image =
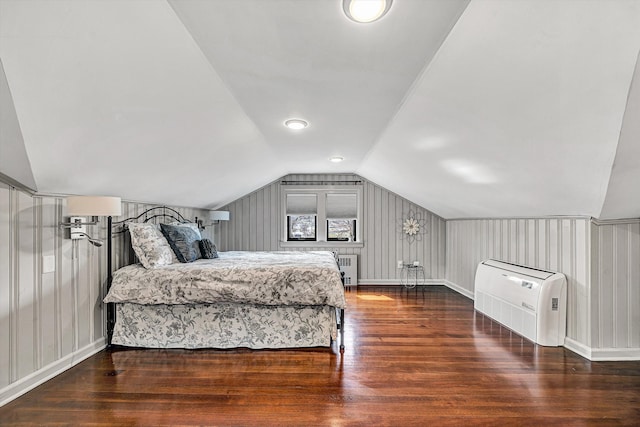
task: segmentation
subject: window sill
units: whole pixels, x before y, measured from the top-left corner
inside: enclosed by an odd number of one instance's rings
[[[328,242],[324,241],[280,241],[278,245],[282,248],[349,248],[364,248],[364,243],[362,242],[333,241]]]

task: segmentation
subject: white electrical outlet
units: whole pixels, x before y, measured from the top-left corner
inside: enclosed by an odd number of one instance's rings
[[[55,272],[55,255],[46,255],[42,257],[42,273],[48,273]]]
[[[402,260],[398,260],[397,263],[397,267],[398,269],[402,269],[403,267],[403,262]]]

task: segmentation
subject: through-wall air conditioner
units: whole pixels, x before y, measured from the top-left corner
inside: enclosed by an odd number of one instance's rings
[[[567,282],[564,274],[527,267],[494,260],[486,260],[479,264],[476,272],[474,308],[535,343],[545,346],[563,346],[566,334],[566,314]]]

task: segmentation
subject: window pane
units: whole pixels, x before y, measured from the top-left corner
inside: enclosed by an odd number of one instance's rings
[[[316,241],[316,215],[287,215],[288,235],[288,240],[309,240]]]
[[[327,219],[327,241],[356,241],[355,230],[355,225],[356,221],[347,219]]]

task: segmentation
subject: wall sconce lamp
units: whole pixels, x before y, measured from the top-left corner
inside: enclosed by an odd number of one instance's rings
[[[121,215],[121,199],[117,197],[79,196],[71,196],[66,198],[67,204],[67,211],[70,216],[70,222],[61,222],[58,226],[70,230],[70,238],[74,240],[87,238],[92,245],[99,247],[104,243],[101,240],[93,238],[87,234],[86,226],[98,224],[98,216],[105,216],[109,217]],[[91,221],[86,220],[85,216],[91,216]]]
[[[60,223],[60,227],[70,230],[71,239],[80,239],[87,238],[92,245],[99,247],[105,242],[101,240],[93,238],[86,233],[86,225],[96,225],[98,221],[98,216],[107,216],[106,239],[106,256],[107,260],[106,267],[107,276],[106,289],[107,293],[111,287],[113,270],[112,266],[113,252],[112,237],[113,221],[112,216],[122,216],[122,205],[120,197],[82,196],[71,196],[66,198],[68,214],[71,216],[69,223]],[[115,304],[109,302],[106,306],[107,318],[107,344],[110,348],[115,322]],[[91,216],[92,220],[88,223],[83,216]]]
[[[222,221],[229,221],[230,219],[230,212],[228,211],[210,211],[210,219],[212,220],[212,224],[219,224],[221,220]]]
[[[206,225],[214,225],[219,224],[220,221],[227,221],[230,219],[230,215],[228,211],[210,211],[210,217],[211,223]],[[196,217],[195,221],[197,225],[200,230],[204,230],[206,228],[203,220]]]

